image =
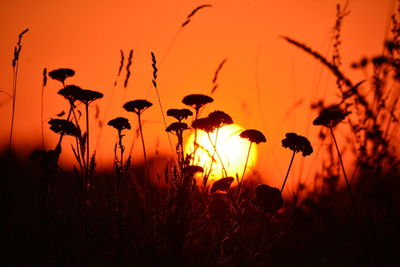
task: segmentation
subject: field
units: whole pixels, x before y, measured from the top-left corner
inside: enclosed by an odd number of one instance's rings
[[[350,68],[363,74],[363,79],[349,77],[343,70],[341,50],[343,23],[349,13],[345,6],[337,5],[332,41],[332,56],[328,57],[301,40],[288,36],[281,36],[282,43],[312,59],[328,71],[335,81],[335,97],[328,102],[318,98],[309,108],[314,115],[308,126],[318,130],[317,139],[302,135],[294,129],[280,138],[280,149],[287,152],[284,177],[275,173],[276,178],[272,184],[256,170],[257,149],[269,144],[271,138],[263,130],[235,128],[236,119],[224,111],[214,93],[221,88],[220,76],[229,60],[221,60],[213,74],[210,94],[193,92],[176,99],[176,107],[165,106],[160,90],[159,74],[163,60],[155,52],[150,52],[151,88],[155,93],[155,101],[138,98],[126,99],[116,108],[112,98],[118,87],[127,88],[134,68],[133,50],[121,53],[112,93],[85,89],[69,82],[80,71],[67,67],[43,69],[41,88],[41,139],[28,157],[22,158],[16,149],[15,124],[22,122],[14,120],[19,95],[19,69],[24,63],[24,40],[30,33],[29,28],[19,33],[12,58],[12,89],[0,91],[9,101],[10,124],[6,140],[2,140],[0,199],[3,213],[1,228],[2,243],[6,246],[2,262],[17,266],[302,266],[399,266],[398,247],[400,240],[400,184],[398,140],[399,124],[400,38],[400,3],[390,18],[390,27],[381,54],[355,59]],[[154,146],[150,145],[146,126],[152,119],[161,121],[160,135],[167,141],[163,144],[170,153],[152,153]],[[43,93],[57,95],[62,101],[63,111],[46,120]],[[167,49],[172,49],[182,29],[188,26],[202,12],[213,7],[206,4],[193,8]],[[108,168],[98,168],[98,150],[107,151]],[[297,161],[310,161],[317,152],[320,156],[312,172]],[[111,130],[113,145],[108,147],[101,140],[102,133]],[[305,183],[292,181],[294,169],[298,175],[307,179]],[[159,109],[155,119],[147,115],[153,109]],[[234,135],[238,143],[223,144]],[[228,158],[238,152],[238,163]],[[109,118],[109,113],[121,115]],[[106,104],[99,108],[99,100]],[[231,126],[234,132],[225,132]],[[31,119],[27,111],[26,120]]]

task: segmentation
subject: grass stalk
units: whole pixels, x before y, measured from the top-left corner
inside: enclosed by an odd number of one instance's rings
[[[334,143],[337,151],[343,174],[346,184],[349,195],[351,199],[352,205],[355,212],[357,213],[357,209],[355,204],[355,200],[351,189],[351,186],[348,179],[344,166],[341,154],[335,137],[332,127],[329,127]]]

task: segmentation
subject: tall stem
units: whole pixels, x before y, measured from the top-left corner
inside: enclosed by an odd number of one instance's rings
[[[138,118],[140,134],[142,143],[143,152],[145,165],[146,171],[147,182],[150,183],[149,171],[147,159],[145,146],[143,134],[141,120],[140,114],[138,112]]]
[[[41,94],[41,131],[42,147],[43,151],[45,148],[44,133],[43,120],[44,114],[43,115],[44,110],[43,112],[44,107],[43,109],[44,101],[44,86],[45,88],[44,84],[42,87]]]
[[[347,187],[348,192],[351,199],[354,211],[357,212],[355,202],[351,188],[344,166],[341,154],[333,131],[333,128],[330,126],[329,128],[335,145],[338,155],[344,177]]]
[[[194,146],[192,158],[192,164],[195,165],[195,155],[198,147],[197,138],[197,131],[198,131],[196,127],[194,130],[195,131],[194,134],[194,144],[193,144]],[[196,108],[195,111],[195,116],[194,120],[195,122],[198,118],[199,113],[199,109]]]
[[[87,132],[86,139],[86,153],[87,151],[86,158],[86,174],[88,180],[89,178],[89,170],[90,160],[89,162],[90,154],[89,137],[89,104],[87,103],[85,104],[86,112],[86,134]]]
[[[239,197],[241,192],[241,188],[243,181],[247,166],[249,157],[250,155],[250,153],[252,145],[253,142],[250,142],[250,143],[246,159],[244,168],[241,180],[239,181],[238,182],[238,188],[237,201],[239,201]]]
[[[13,67],[13,83],[12,87],[13,92],[12,103],[12,111],[11,124],[9,140],[8,152],[8,156],[10,156],[12,147],[12,141],[14,124],[15,110],[16,101],[17,91],[17,87],[18,69],[18,61],[17,59],[15,67]]]
[[[293,151],[292,157],[287,171],[285,178],[280,191],[283,192],[286,182],[288,178],[291,167],[294,160],[295,154],[297,152]]]

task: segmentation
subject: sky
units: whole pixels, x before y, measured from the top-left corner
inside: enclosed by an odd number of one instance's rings
[[[23,37],[17,89],[13,148],[22,158],[41,145],[41,93],[43,69],[72,68],[77,74],[66,82],[102,92],[105,97],[98,101],[99,117],[104,123],[117,116],[127,116],[137,129],[136,118],[122,110],[123,102],[135,99],[147,99],[155,105],[143,114],[145,139],[149,155],[172,155],[155,90],[151,85],[152,72],[150,52],[154,52],[159,70],[157,82],[163,108],[183,108],[181,101],[186,94],[198,93],[211,95],[215,101],[203,111],[204,116],[213,110],[222,110],[231,115],[235,123],[245,128],[259,129],[267,138],[267,143],[259,144],[259,157],[257,170],[264,181],[276,186],[281,183],[292,153],[280,146],[286,132],[295,132],[311,139],[315,153],[307,158],[295,161],[289,188],[293,188],[297,179],[304,179],[315,170],[323,148],[317,138],[318,129],[311,123],[317,114],[309,108],[311,103],[322,98],[328,104],[338,100],[334,77],[315,60],[283,40],[280,36],[288,36],[306,44],[329,58],[332,53],[332,29],[335,22],[336,4],[346,5],[346,1],[332,0],[247,0],[211,0],[207,1],[183,0],[113,1],[97,0],[78,1],[74,0],[60,2],[47,0],[1,0],[0,7],[0,90],[11,94],[13,50],[20,32],[29,27],[29,32]],[[347,0],[349,14],[344,19],[341,37],[342,69],[356,82],[363,75],[349,67],[352,62],[364,56],[373,56],[382,52],[382,45],[388,30],[389,16],[394,10],[394,0]],[[44,92],[44,120],[46,149],[53,148],[58,136],[48,129],[47,121],[67,108],[67,102],[56,93],[62,87],[58,81],[49,80]],[[95,130],[91,132],[100,169],[111,165],[116,133],[111,127],[105,126],[102,131]],[[7,150],[11,117],[11,99],[4,93],[0,94],[0,147]],[[132,75],[127,88],[123,88],[124,70],[114,89],[120,59],[120,49],[127,55],[133,49]],[[135,162],[141,161],[141,148],[134,130],[125,136],[127,147],[134,139],[133,156]],[[219,73],[217,90],[211,94],[212,80],[217,67],[226,58],[226,62]],[[185,27],[180,27],[193,9],[204,4],[213,5],[197,12]],[[65,151],[62,161],[70,160],[71,152]],[[91,112],[96,113],[96,105],[92,105]],[[98,122],[92,120],[95,129]]]

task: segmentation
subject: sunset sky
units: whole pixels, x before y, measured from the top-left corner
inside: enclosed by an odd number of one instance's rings
[[[222,110],[231,115],[235,122],[245,128],[259,129],[267,138],[267,143],[260,144],[258,169],[264,180],[273,185],[281,184],[292,153],[280,146],[286,132],[295,132],[310,138],[315,152],[304,160],[303,175],[315,170],[315,163],[322,154],[317,152],[322,148],[317,138],[318,128],[311,124],[317,113],[309,110],[310,104],[323,97],[328,105],[338,100],[334,77],[311,57],[283,40],[280,36],[288,36],[305,43],[330,58],[332,51],[332,28],[335,22],[336,4],[347,2],[336,0],[212,0],[208,1],[182,0],[121,0],[53,1],[1,0],[0,5],[0,90],[11,93],[13,50],[20,32],[29,27],[29,31],[23,38],[16,103],[14,149],[22,156],[39,147],[41,142],[40,113],[42,74],[43,68],[50,70],[63,67],[75,69],[76,75],[65,82],[104,93],[104,98],[97,102],[100,109],[99,117],[105,123],[117,116],[127,116],[137,128],[136,118],[122,110],[123,100],[146,99],[155,105],[143,114],[145,140],[151,157],[156,153],[171,155],[155,91],[151,85],[152,73],[150,51],[154,52],[158,61],[158,86],[163,108],[183,108],[182,99],[187,94],[197,93],[212,95],[215,101],[204,110],[203,115],[215,110]],[[389,18],[394,8],[394,0],[349,0],[348,4],[349,14],[344,21],[342,32],[342,55],[343,71],[356,82],[365,77],[359,71],[350,69],[350,64],[364,56],[373,56],[382,52],[382,45],[388,30]],[[59,82],[50,79],[45,89],[44,127],[47,149],[54,147],[58,136],[48,129],[48,120],[67,108],[67,102],[56,92],[62,87]],[[97,152],[100,169],[111,164],[116,134],[114,129],[105,125]],[[7,149],[11,115],[11,99],[3,92],[0,96],[0,144],[3,150]],[[125,93],[123,82],[125,75],[123,71],[111,101],[111,96],[120,60],[120,48],[126,55],[133,49],[132,75]],[[226,58],[226,63],[219,73],[217,90],[211,94],[212,80],[219,63]],[[193,9],[202,4],[209,4],[213,6],[199,10],[182,30],[182,24]],[[294,165],[292,182],[286,187],[290,190],[297,178],[301,160],[300,155]],[[136,138],[133,159],[142,160],[140,141]],[[99,130],[93,130],[91,137],[93,151],[99,134]],[[126,146],[130,146],[134,131],[125,136]],[[111,108],[105,118],[105,111],[109,104]],[[97,123],[93,119],[92,127],[97,129]],[[64,152],[71,153],[67,145]],[[95,114],[95,103],[91,111]],[[347,129],[339,127],[339,132]]]

